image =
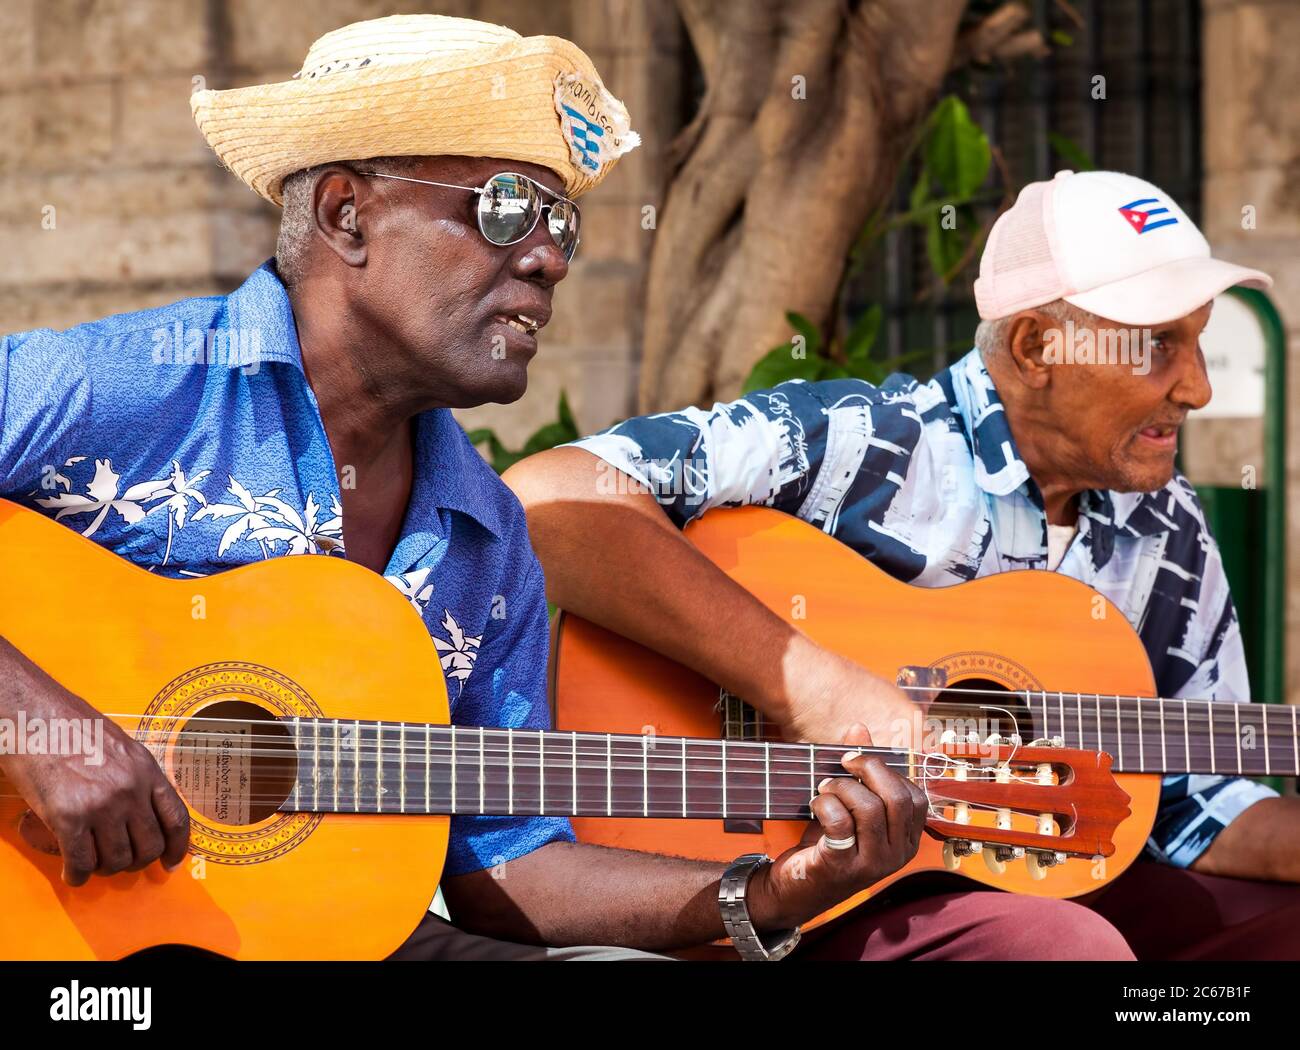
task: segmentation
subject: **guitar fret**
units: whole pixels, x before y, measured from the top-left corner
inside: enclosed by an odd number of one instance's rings
[[[728,815],[727,782],[727,742],[723,741],[721,745],[721,777],[722,799],[722,815],[725,820]]]
[[[353,756],[353,794],[352,801],[354,809],[359,812],[361,800],[360,796],[361,752],[360,748],[361,738],[360,720],[354,720],[354,731],[352,743]]]
[[[333,789],[333,811],[337,813],[339,809],[339,792],[338,788],[339,780],[340,754],[341,749],[340,740],[340,725],[338,719],[334,719],[334,766]]]
[[[507,768],[508,790],[508,813],[513,816],[514,810],[514,776],[513,733],[511,728],[507,727]]]
[[[1209,725],[1210,743],[1210,772],[1214,773],[1218,773],[1218,769],[1217,765],[1218,759],[1216,743],[1218,735],[1214,730],[1214,708],[1210,707],[1209,700],[1205,701],[1205,722]]]
[[[1139,768],[1140,772],[1145,772],[1145,764],[1144,741],[1142,712],[1143,706],[1143,701],[1139,698],[1136,703],[1135,711],[1137,719],[1139,742]]]
[[[375,756],[376,778],[376,812],[382,812],[382,798],[384,790],[383,783],[383,722],[375,722],[376,728],[376,745]]]
[[[480,814],[485,813],[485,731],[483,727],[479,727],[479,808]]]
[[[1167,771],[1169,768],[1166,749],[1165,725],[1164,720],[1163,697],[1158,698],[1158,708],[1160,728],[1161,762],[1162,770]]]
[[[1043,693],[1043,718],[1042,737],[1050,740],[1051,736],[1048,720],[1047,695],[1045,691]]]
[[[578,762],[577,747],[578,739],[576,731],[571,734],[571,749],[572,799],[571,807],[573,815],[578,815]]]
[[[1084,740],[1083,719],[1081,694],[1076,693],[1076,709],[1078,728],[1078,747],[1081,749],[1086,749]]]
[[[1296,771],[1296,775],[1300,777],[1300,732],[1297,728],[1297,714],[1295,705],[1291,705],[1291,713],[1293,725],[1292,740],[1293,753],[1295,757]]]
[[[399,813],[406,813],[406,756],[405,752],[406,730],[406,725],[403,720],[399,725]]]
[[[1190,751],[1188,703],[1183,699],[1184,727],[1184,743],[1185,747],[1184,758],[1184,763],[1187,770],[1190,771],[1192,766]]]
[[[313,811],[319,811],[320,745],[319,723],[313,722],[313,755],[312,792],[313,796],[312,807]]]
[[[648,792],[649,794],[648,781],[648,771],[649,743],[650,739],[649,735],[642,733],[642,763],[643,767],[642,771],[643,793],[643,816],[649,817]]]
[[[539,752],[538,756],[539,770],[539,815],[545,815],[545,776],[544,765],[545,735],[544,731],[539,730]]]
[[[1268,724],[1269,720],[1269,710],[1266,706],[1262,708],[1262,717],[1264,732],[1264,737],[1265,771],[1265,775],[1272,775]]]
[[[300,789],[301,777],[296,777],[294,784],[293,790],[294,810],[301,810],[300,797]],[[293,734],[295,751],[300,753],[301,749],[299,727],[299,717],[293,718]]]
[[[815,746],[809,743],[808,748],[809,774],[809,795],[810,801],[816,798],[817,790],[815,771]]]
[[[1066,721],[1065,717],[1064,702],[1064,692],[1058,693],[1059,701],[1060,726],[1062,739],[1064,743]]]
[[[765,819],[771,819],[771,784],[770,761],[770,742],[764,742],[764,783]]]
[[[456,728],[454,724],[450,726],[451,756],[451,763],[450,810],[453,814],[457,812],[457,765],[456,742]],[[426,757],[426,771],[429,761]],[[432,750],[430,745],[428,752]],[[430,726],[430,737],[432,731]]]
[[[1101,701],[1100,694],[1094,694],[1096,699],[1096,704],[1095,708],[1097,728],[1097,751],[1106,751],[1103,741],[1102,734],[1101,709]]]
[[[1123,768],[1124,764],[1123,755],[1123,737],[1122,718],[1120,708],[1120,699],[1118,695],[1115,696],[1115,704],[1117,724],[1118,758],[1119,768]]]
[[[606,788],[607,786],[607,816],[612,816],[612,735],[607,733]]]
[[[681,787],[682,785],[682,818],[688,817],[687,808],[687,763],[688,765],[686,738],[681,738],[682,754]]]

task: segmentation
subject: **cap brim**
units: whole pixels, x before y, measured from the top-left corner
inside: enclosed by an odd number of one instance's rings
[[[1272,286],[1272,277],[1262,272],[1208,257],[1176,260],[1131,277],[1063,298],[1071,304],[1106,319],[1130,326],[1146,326],[1167,323],[1192,313],[1229,288],[1238,285],[1266,289]]]

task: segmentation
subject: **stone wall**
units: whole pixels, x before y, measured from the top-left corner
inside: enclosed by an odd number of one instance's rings
[[[1287,331],[1288,410],[1287,487],[1288,524],[1287,615],[1287,700],[1300,703],[1300,336],[1300,180],[1300,61],[1300,5],[1290,0],[1204,0],[1204,229],[1218,256],[1267,271],[1276,279],[1271,293]],[[1240,476],[1242,463],[1259,454],[1257,441],[1243,448],[1240,437],[1224,437],[1216,462],[1206,463],[1206,469],[1225,481]],[[1255,229],[1242,229],[1242,208],[1250,204],[1255,208]]]
[[[626,102],[643,142],[583,204],[583,243],[567,280],[557,290],[555,318],[544,334],[529,393],[516,406],[489,406],[463,414],[466,425],[492,425],[512,447],[553,416],[560,389],[566,390],[580,425],[593,430],[629,413],[633,404],[643,278],[652,236],[641,224],[643,206],[659,204],[664,151],[680,122],[682,32],[671,0],[424,0],[312,0],[6,0],[0,7],[0,38],[7,43],[8,61],[0,66],[0,220],[10,239],[0,265],[0,333],[42,326],[61,328],[105,315],[231,289],[273,252],[279,213],[219,167],[192,122],[187,99],[195,86],[219,88],[289,79],[315,37],[354,20],[426,11],[505,23],[524,35],[551,34],[571,38],[589,53],[611,91]]]

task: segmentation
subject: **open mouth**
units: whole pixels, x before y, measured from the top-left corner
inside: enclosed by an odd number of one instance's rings
[[[1163,445],[1172,445],[1176,443],[1179,427],[1175,425],[1152,425],[1142,428],[1139,432],[1140,436],[1150,441]]]
[[[543,324],[527,315],[521,314],[512,314],[510,315],[497,315],[496,319],[522,333],[529,336],[535,335]]]

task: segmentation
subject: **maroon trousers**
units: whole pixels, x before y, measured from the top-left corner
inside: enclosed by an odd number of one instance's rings
[[[908,879],[829,926],[810,932],[790,959],[845,960],[1300,960],[1300,885],[1215,877],[1141,859],[1109,886],[1076,902],[1020,896],[988,890],[958,889],[968,884],[944,875]]]

